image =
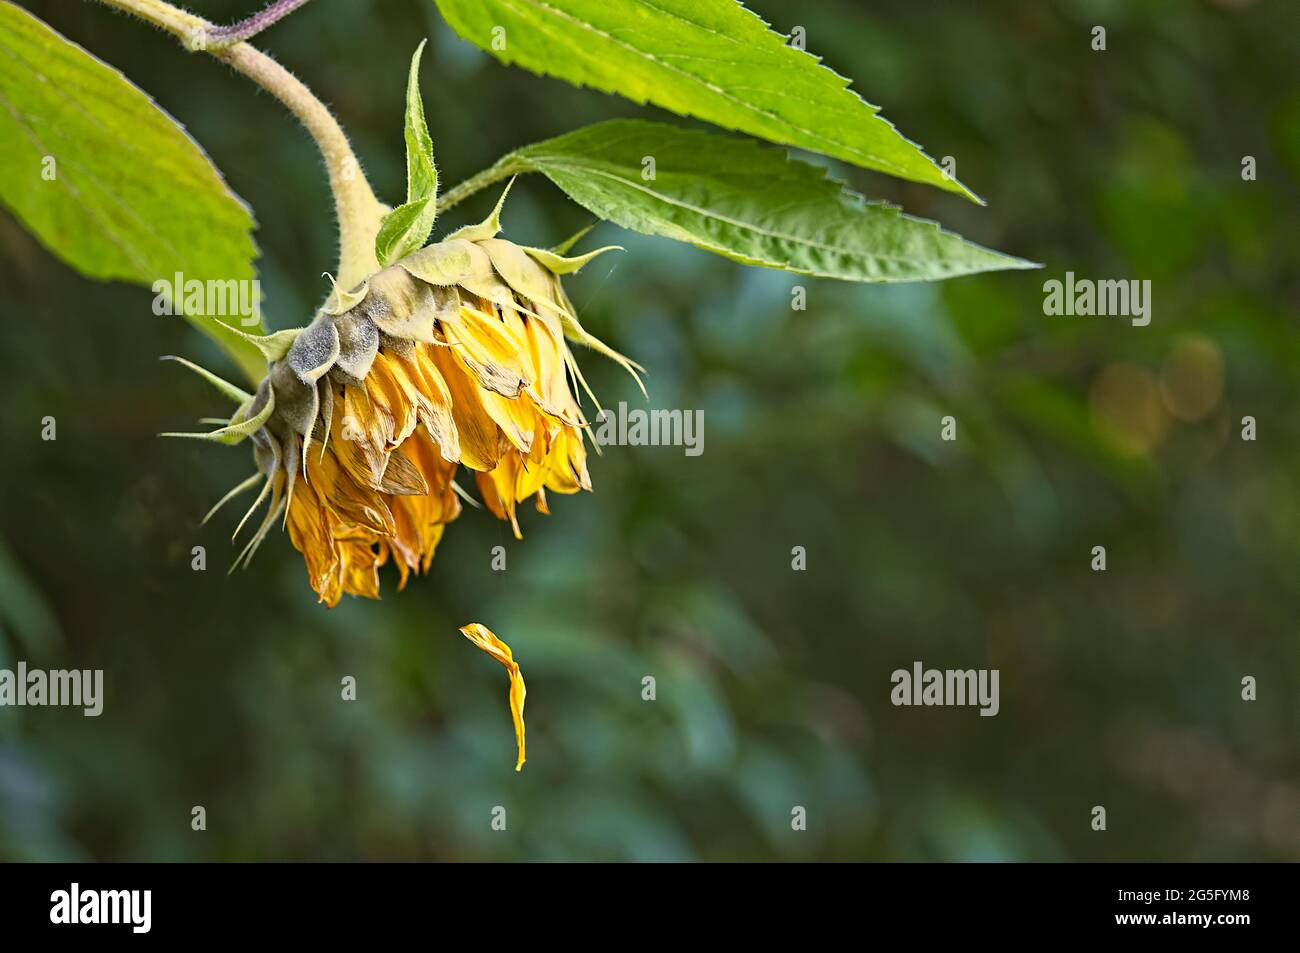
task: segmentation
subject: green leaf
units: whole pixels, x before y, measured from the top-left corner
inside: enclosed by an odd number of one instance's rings
[[[434,0],[456,33],[507,63],[516,63],[533,71],[661,107],[772,141],[819,153],[908,180],[930,184],[979,200],[968,189],[941,169],[850,88],[848,80],[822,65],[816,57],[789,45],[758,16],[731,0]]]
[[[185,280],[252,280],[257,250],[250,235],[255,224],[249,210],[229,188],[203,151],[173,119],[121,74],[23,10],[0,0],[0,200],[50,251],[87,277],[152,285],[181,273]],[[243,320],[238,316],[186,315],[195,325],[218,341],[254,380],[265,367],[257,351],[225,330],[225,324]]]
[[[376,257],[382,267],[386,267],[410,254],[423,246],[432,229],[436,215],[435,202],[431,199],[404,204],[394,209],[385,216],[376,237]]]
[[[504,166],[541,172],[579,204],[600,217],[636,231],[684,241],[740,262],[814,276],[869,282],[936,280],[983,271],[1037,267],[1032,263],[972,244],[932,222],[903,215],[897,206],[863,200],[816,166],[790,159],[783,151],[746,140],[638,120],[611,120],[518,150],[500,161]],[[641,160],[652,146],[656,160],[652,172]]]
[[[376,255],[381,265],[385,267],[405,257],[425,244],[435,222],[438,177],[433,158],[432,140],[428,131],[418,84],[419,66],[425,41],[421,41],[411,60],[406,98],[404,133],[407,163],[407,201],[385,216],[376,239]]]

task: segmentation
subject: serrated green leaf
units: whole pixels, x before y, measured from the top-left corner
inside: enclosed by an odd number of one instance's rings
[[[759,17],[734,0],[434,0],[456,33],[507,63],[690,116],[782,144],[798,147],[908,180],[930,184],[978,200],[967,188],[948,174],[849,87],[849,81],[821,64],[817,58],[791,46]]]
[[[250,235],[255,224],[249,210],[229,188],[203,151],[170,116],[121,74],[17,6],[0,1],[0,201],[58,257],[88,277],[151,285],[180,273],[188,280],[252,280],[257,249]],[[239,316],[186,315],[188,319],[223,346],[254,380],[265,367],[257,350],[225,330],[225,324],[244,320]]]
[[[386,267],[423,246],[432,230],[436,218],[437,172],[433,157],[432,141],[426,123],[418,82],[419,66],[425,41],[421,41],[411,60],[407,88],[404,127],[407,167],[407,201],[384,217],[376,239],[376,256],[382,266]]]
[[[972,244],[932,222],[903,215],[897,206],[866,201],[815,166],[789,158],[784,151],[746,140],[638,120],[611,120],[518,150],[503,160],[544,174],[579,204],[600,217],[636,231],[684,241],[747,264],[777,268],[805,275],[869,282],[936,280],[983,271],[1037,267],[1032,263]],[[657,159],[652,174],[641,160],[651,146]]]

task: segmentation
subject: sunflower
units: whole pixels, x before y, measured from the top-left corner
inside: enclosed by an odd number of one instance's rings
[[[516,507],[530,498],[546,514],[548,491],[569,494],[591,489],[584,442],[589,425],[575,395],[580,386],[595,401],[568,346],[573,340],[615,359],[639,381],[638,366],[584,331],[559,280],[609,248],[578,256],[517,245],[498,237],[503,194],[491,216],[378,271],[351,292],[337,290],[307,328],[254,338],[268,358],[270,371],[252,396],[184,361],[241,403],[224,428],[207,434],[177,434],[231,443],[251,438],[258,472],[223,497],[208,517],[239,492],[261,485],[256,500],[236,529],[236,535],[265,502],[268,509],[235,564],[247,563],[278,519],[286,526],[291,543],[303,554],[311,587],[332,608],[344,593],[378,599],[380,567],[395,564],[401,589],[413,573],[427,573],[446,526],[461,513],[459,467],[473,472],[485,506],[521,537]]]
[[[231,569],[247,564],[278,519],[305,560],[310,586],[332,608],[346,594],[379,598],[379,569],[391,562],[398,568],[400,590],[414,573],[427,573],[446,526],[460,514],[463,490],[455,481],[461,466],[473,473],[486,507],[521,536],[516,507],[530,498],[546,514],[546,491],[569,494],[591,489],[584,443],[589,426],[576,397],[580,387],[598,406],[568,346],[571,341],[593,348],[621,364],[638,381],[641,368],[582,329],[560,279],[610,248],[571,258],[564,255],[581,234],[554,251],[520,246],[498,238],[504,193],[490,216],[383,269],[349,292],[337,288],[308,327],[257,337],[229,330],[256,343],[268,360],[268,373],[252,395],[185,359],[171,357],[205,378],[239,406],[215,432],[164,434],[230,444],[251,441],[258,471],[227,493],[204,517],[205,523],[232,497],[261,485],[257,497],[234,531],[235,538],[264,503],[268,509]],[[518,746],[517,771],[524,765],[524,680],[507,644],[485,627],[474,622],[460,629],[471,642],[505,666],[510,678],[509,700]]]

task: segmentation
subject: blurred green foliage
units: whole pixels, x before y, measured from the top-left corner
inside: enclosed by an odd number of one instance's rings
[[[705,409],[705,454],[687,459],[678,448],[609,448],[591,464],[595,493],[553,500],[550,518],[526,512],[522,544],[484,511],[467,511],[448,531],[430,575],[377,602],[318,608],[288,539],[273,535],[249,572],[225,577],[232,515],[198,527],[207,505],[251,470],[249,453],[156,439],[218,409],[211,392],[156,356],[176,352],[222,366],[214,349],[179,320],[153,316],[147,290],[81,280],[0,214],[0,439],[0,664],[105,669],[105,711],[0,708],[0,857],[12,859],[1296,859],[1300,854],[1300,643],[1296,638],[1300,528],[1297,302],[1300,298],[1300,79],[1295,70],[1294,5],[1283,0],[1200,2],[876,2],[751,3],[781,32],[802,24],[810,48],[990,202],[984,210],[940,191],[834,165],[857,188],[1046,268],[928,285],[869,287],[793,278],[601,225],[589,241],[626,244],[569,282],[586,326],[647,366],[652,406]],[[403,196],[402,97],[410,53],[425,35],[424,100],[444,184],[455,184],[511,149],[600,119],[655,111],[502,66],[452,35],[430,2],[321,0],[258,39],[336,109],[383,197]],[[270,325],[301,325],[324,295],[335,249],[328,188],[309,139],[266,94],[164,36],[91,4],[23,1],[58,30],[122,69],[188,127],[255,211]],[[919,659],[931,667],[1001,669],[1001,713],[890,706],[890,672]],[[1115,318],[1045,317],[1041,282],[1065,273],[1153,281],[1154,320],[1144,329]],[[505,212],[508,238],[549,245],[588,221],[540,177],[523,178]],[[503,672],[455,631],[470,620],[484,622],[510,643],[528,681],[529,763],[517,776]],[[616,366],[582,353],[582,367],[607,405],[641,400]],[[451,212],[436,233],[483,216],[495,194]],[[211,20],[249,13],[251,2],[195,2]],[[358,678],[358,701],[339,701],[342,676]],[[509,831],[490,830],[492,806],[508,807]],[[945,414],[960,421],[955,444],[938,439]],[[1240,700],[1243,675],[1259,679],[1259,701]],[[207,807],[208,831],[190,831],[190,808]],[[790,830],[791,806],[807,807],[808,831]],[[190,570],[193,545],[207,547],[209,571]],[[1107,572],[1089,570],[1094,545],[1108,548]],[[1105,834],[1088,827],[1096,804],[1109,810]],[[1257,418],[1258,440],[1239,439],[1242,416]],[[807,571],[791,571],[791,547],[807,547]],[[507,547],[508,571],[490,570],[494,545]],[[641,700],[642,676],[657,677],[657,701]],[[1258,181],[1241,181],[1244,155],[1258,160]],[[793,286],[807,286],[807,311],[791,310]],[[1089,47],[1096,24],[1108,27],[1106,52]],[[57,418],[57,442],[40,440],[44,416]]]

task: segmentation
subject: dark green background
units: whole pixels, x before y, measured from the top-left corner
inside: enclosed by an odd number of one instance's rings
[[[81,280],[0,213],[0,546],[0,666],[104,668],[108,698],[98,720],[67,709],[0,709],[0,857],[24,859],[1295,859],[1300,856],[1298,553],[1300,549],[1300,421],[1297,417],[1300,122],[1293,2],[774,2],[752,3],[782,33],[802,24],[813,49],[933,156],[948,156],[989,206],[837,165],[856,187],[1046,269],[887,289],[800,279],[601,225],[589,241],[626,244],[569,283],[587,326],[647,366],[652,406],[704,409],[706,449],[612,448],[591,464],[595,493],[555,499],[549,519],[525,509],[523,543],[481,510],[452,524],[429,576],[380,601],[317,607],[298,554],[276,533],[248,572],[226,577],[234,510],[199,528],[206,507],[252,469],[249,452],[155,438],[223,408],[205,385],[156,356],[178,352],[224,369],[220,356],[181,321],[153,316],[149,290]],[[411,50],[427,34],[423,94],[445,186],[514,148],[600,119],[655,111],[503,66],[452,35],[429,0],[319,0],[258,39],[337,111],[382,197],[398,201],[403,190],[402,97]],[[93,3],[23,3],[131,77],[189,129],[256,212],[270,324],[302,325],[325,292],[335,252],[330,196],[311,141],[273,100],[219,64]],[[1070,270],[1083,277],[1151,279],[1155,319],[1144,329],[1113,318],[1044,316],[1042,282]],[[891,707],[889,673],[918,659],[933,667],[1001,669],[1001,710]],[[550,245],[588,221],[539,176],[519,181],[505,212],[507,238]],[[516,776],[504,671],[455,631],[482,621],[511,643],[528,679],[529,764]],[[587,352],[581,364],[606,404],[640,400],[618,368]],[[480,218],[495,196],[484,194],[449,214],[439,231]],[[1209,407],[1200,420],[1178,420],[1161,387]],[[192,4],[217,22],[251,12],[252,1]],[[1224,369],[1177,387],[1189,355]],[[955,444],[937,439],[945,414],[960,420]],[[489,829],[493,805],[509,809],[508,832]],[[490,571],[491,547],[506,546],[509,571]],[[1241,156],[1258,158],[1258,182],[1241,181]],[[340,678],[358,678],[358,701],[340,701]],[[1242,676],[1258,678],[1259,701],[1240,700]],[[791,831],[791,806],[807,807],[808,831]],[[1108,808],[1108,831],[1090,830],[1092,806]],[[1257,418],[1258,441],[1240,440],[1241,416]],[[1108,548],[1107,572],[1089,570],[1094,545]],[[194,804],[208,809],[207,832],[189,829]],[[210,569],[191,571],[190,547],[202,544]],[[57,442],[39,439],[43,416],[57,417]],[[793,546],[807,547],[808,571],[791,571]],[[1095,24],[1107,26],[1108,50],[1090,50]],[[657,677],[658,701],[640,699],[645,674]],[[807,311],[791,311],[794,285],[807,286]]]

